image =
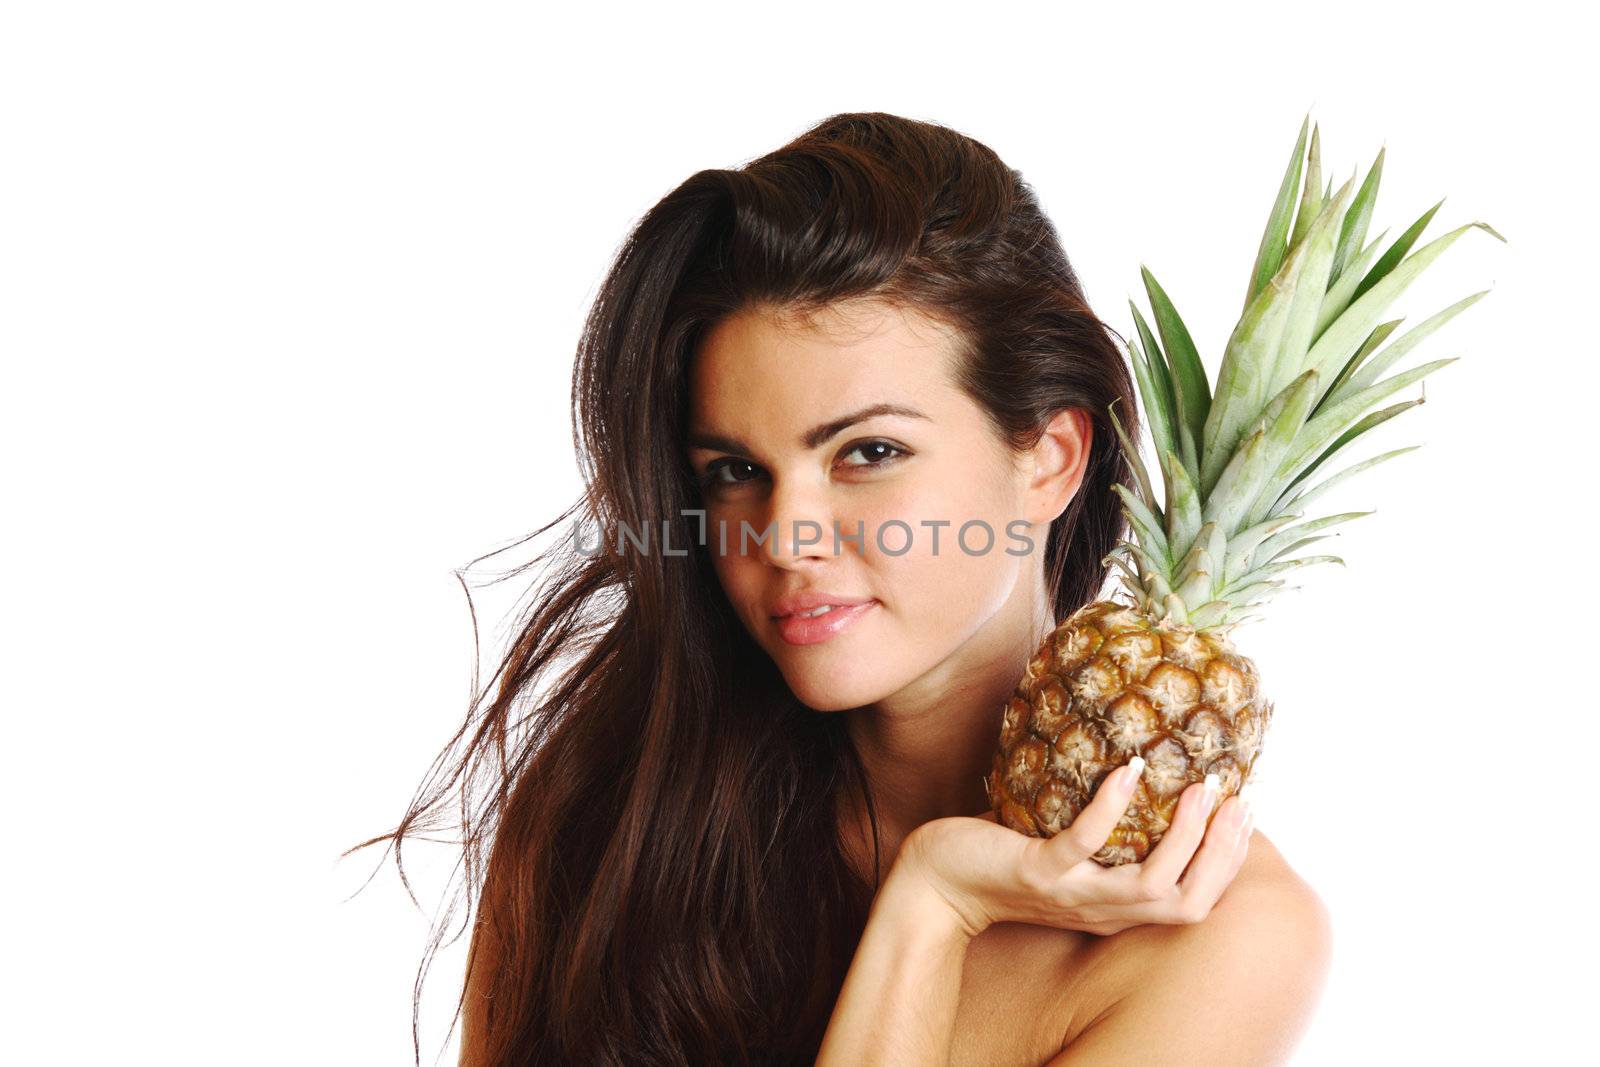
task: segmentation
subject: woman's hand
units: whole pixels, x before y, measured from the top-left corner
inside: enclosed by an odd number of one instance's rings
[[[953,910],[971,937],[995,922],[1014,920],[1105,935],[1145,923],[1197,923],[1205,918],[1239,870],[1246,855],[1251,828],[1247,803],[1230,796],[1207,826],[1212,800],[1203,783],[1194,783],[1182,794],[1171,826],[1144,861],[1105,868],[1090,857],[1104,846],[1129,804],[1144,761],[1137,759],[1108,776],[1072,824],[1050,838],[1030,837],[997,823],[992,812],[982,817],[948,817],[925,822],[908,835],[894,861],[927,882]]]

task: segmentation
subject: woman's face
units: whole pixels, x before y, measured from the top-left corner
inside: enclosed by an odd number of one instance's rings
[[[973,640],[987,629],[1026,634],[1028,620],[995,621],[1036,611],[1045,533],[1076,490],[1088,444],[1086,419],[1057,419],[1067,432],[1047,435],[1037,450],[1019,457],[1003,446],[977,405],[954,385],[954,336],[936,320],[878,302],[856,301],[827,309],[808,325],[758,309],[730,316],[704,335],[691,369],[688,460],[701,484],[706,543],[727,598],[757,643],[770,654],[799,700],[818,710],[841,710],[883,701],[942,666],[958,680],[962,655],[993,654],[993,643]],[[784,598],[811,593],[858,603],[810,621],[781,617]],[[870,414],[886,404],[897,411]]]

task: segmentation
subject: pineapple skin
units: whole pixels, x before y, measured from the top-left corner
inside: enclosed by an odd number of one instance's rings
[[[1105,867],[1143,861],[1168,828],[1183,790],[1213,772],[1221,779],[1217,805],[1249,781],[1274,709],[1262,694],[1256,665],[1237,652],[1224,631],[1156,621],[1127,605],[1103,599],[1081,607],[1047,636],[1030,660],[1025,673],[1005,707],[999,746],[984,784],[999,822],[1029,836],[1049,837],[1069,826],[1110,773],[1139,754],[1147,763],[1123,817],[1093,859]]]

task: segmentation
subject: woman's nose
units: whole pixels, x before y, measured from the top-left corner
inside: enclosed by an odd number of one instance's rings
[[[834,544],[832,510],[823,494],[798,486],[774,487],[761,519],[764,525],[749,538],[754,542],[757,534],[764,535],[760,550],[765,561],[780,566],[791,566],[802,560],[824,557],[831,553]]]

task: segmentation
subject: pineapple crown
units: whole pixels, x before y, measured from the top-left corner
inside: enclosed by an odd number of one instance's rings
[[[1309,564],[1344,561],[1332,555],[1288,556],[1327,535],[1316,532],[1373,512],[1347,512],[1304,521],[1306,504],[1351,476],[1419,446],[1401,448],[1361,461],[1311,486],[1310,476],[1369,429],[1426,400],[1423,396],[1370,412],[1371,406],[1451,362],[1444,358],[1380,379],[1399,358],[1489,291],[1480,291],[1440,311],[1377,351],[1404,319],[1378,322],[1393,300],[1465,231],[1477,227],[1504,241],[1487,222],[1470,222],[1410,251],[1443,200],[1429,209],[1380,254],[1385,231],[1366,243],[1384,157],[1382,148],[1353,197],[1354,171],[1337,192],[1321,185],[1318,130],[1312,126],[1306,159],[1308,113],[1272,208],[1249,281],[1244,310],[1224,349],[1214,396],[1188,329],[1148,268],[1140,267],[1157,333],[1130,299],[1137,334],[1128,347],[1163,483],[1162,501],[1157,501],[1149,473],[1111,405],[1110,416],[1137,485],[1114,485],[1134,534],[1106,555],[1140,612],[1170,625],[1225,630],[1258,615],[1246,614],[1285,585],[1277,575]]]

